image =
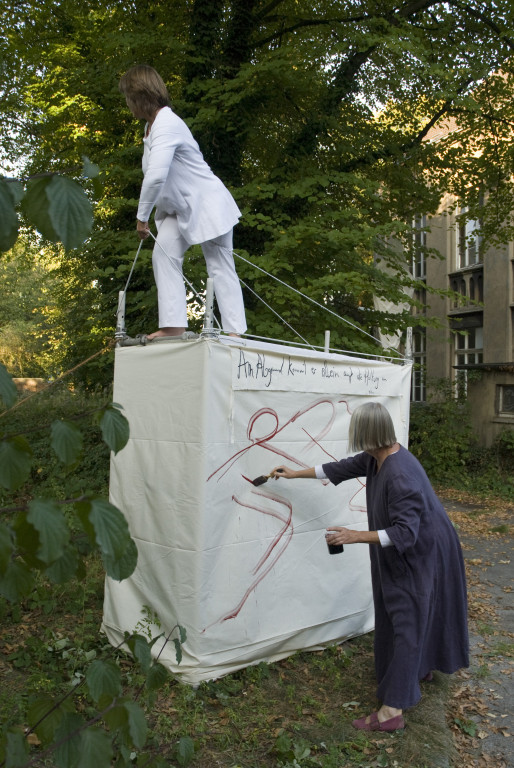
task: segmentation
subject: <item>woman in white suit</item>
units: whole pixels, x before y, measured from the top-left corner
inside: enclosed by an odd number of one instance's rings
[[[235,335],[245,333],[246,325],[243,298],[232,255],[232,231],[241,214],[231,194],[206,163],[199,148],[188,127],[169,107],[169,96],[162,78],[152,67],[141,65],[130,68],[121,78],[119,87],[133,116],[146,120],[142,166],[144,175],[137,214],[137,231],[141,240],[149,236],[149,216],[155,207],[155,222],[158,232],[152,259],[158,293],[159,329],[148,336],[149,340],[163,336],[177,336],[182,334],[187,326],[186,293],[182,273],[182,266],[185,252],[192,244],[201,244],[209,276],[214,279],[214,288],[221,315],[223,331]]]

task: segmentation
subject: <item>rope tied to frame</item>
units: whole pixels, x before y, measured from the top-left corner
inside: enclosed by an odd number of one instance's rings
[[[315,300],[241,255],[233,250],[234,256],[285,287],[352,328],[377,343],[377,338],[356,324]],[[240,278],[239,279],[241,284],[258,299],[286,326],[308,347],[315,348],[272,307]],[[118,304],[117,317],[124,301],[137,259],[144,241],[142,239],[135,257],[123,292]],[[173,262],[169,259],[170,263],[175,270],[179,272],[199,303],[205,307],[205,300]],[[150,235],[166,256],[169,258],[167,253],[151,231]],[[399,359],[406,360],[408,356],[397,353]],[[220,328],[220,323],[215,316],[216,325]]]
[[[67,376],[92,360],[109,351],[114,348],[114,339],[108,342],[108,346],[101,349],[66,371],[54,380],[49,383],[36,392],[33,392],[20,400],[9,408],[0,413],[0,418],[1,418],[32,398],[44,392],[58,384]]]

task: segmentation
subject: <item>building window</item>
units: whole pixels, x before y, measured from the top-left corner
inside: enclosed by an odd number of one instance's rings
[[[480,249],[481,239],[478,233],[480,226],[480,220],[464,220],[458,224],[457,233],[457,268],[460,269],[472,266],[481,262],[481,258]],[[465,215],[467,209],[463,208],[460,214]]]
[[[466,282],[464,278],[461,276],[459,277],[454,277],[451,279],[450,286],[451,290],[456,294],[460,294],[464,299],[467,295]],[[466,303],[458,299],[458,297],[454,297],[452,304],[453,308],[456,309]]]
[[[414,248],[412,266],[412,273],[413,277],[422,280],[426,279],[426,257],[427,235],[426,226],[427,228],[427,217],[424,215],[415,218],[413,223],[414,235]]]
[[[458,366],[478,364],[483,362],[483,327],[468,328],[465,332],[457,332],[454,337],[455,341],[455,365]],[[466,396],[467,391],[468,378],[466,370],[457,370],[457,395],[460,397]]]
[[[476,276],[476,292],[477,290],[476,300],[483,303],[483,275],[484,274],[480,273]]]
[[[413,365],[412,376],[411,399],[414,402],[425,402],[426,398],[426,332],[424,328],[413,332]]]
[[[497,387],[498,397],[498,415],[514,417],[514,385],[501,385]]]

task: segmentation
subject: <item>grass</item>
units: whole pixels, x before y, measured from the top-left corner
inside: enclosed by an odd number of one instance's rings
[[[380,765],[419,768],[438,765],[437,759],[451,749],[443,714],[447,680],[439,675],[434,684],[425,684],[423,702],[409,714],[409,729],[398,735],[357,733],[351,726],[351,719],[375,708],[371,634],[319,652],[301,653],[275,664],[262,663],[221,679],[201,684],[196,690],[172,679],[160,692],[147,713],[152,728],[151,749],[171,761],[180,738],[188,735],[196,745],[192,765],[201,768],[245,766],[323,766],[327,768]],[[91,556],[86,580],[59,587],[39,583],[30,598],[20,605],[11,607],[0,601],[0,638],[5,660],[0,666],[0,720],[5,724],[27,727],[30,702],[37,696],[63,694],[80,681],[90,660],[114,655],[124,672],[127,695],[140,683],[130,659],[109,647],[99,632],[103,591],[103,575],[97,559]]]
[[[375,708],[372,648],[372,634],[318,652],[301,653],[274,664],[261,663],[216,681],[205,682],[195,689],[171,679],[148,708],[148,719],[152,728],[151,751],[162,756],[173,766],[177,745],[184,735],[192,739],[196,750],[190,765],[200,768],[268,767],[287,766],[338,768],[342,766],[396,766],[414,768],[442,765],[451,748],[451,739],[443,717],[448,680],[439,674],[433,684],[423,684],[423,701],[408,714],[408,730],[395,735],[358,733],[351,727],[351,720]],[[65,693],[82,679],[89,660],[114,656],[123,671],[128,696],[140,682],[130,659],[108,646],[99,631],[102,607],[103,577],[97,560],[91,557],[86,581],[69,584],[65,588],[39,583],[33,595],[20,606],[10,607],[0,602],[0,641],[5,655],[0,670],[0,717],[3,723],[27,727],[30,702],[42,693],[56,696]]]
[[[423,699],[407,715],[407,730],[394,734],[369,734],[352,729],[351,720],[377,708],[374,692],[372,634],[321,651],[297,654],[277,663],[252,666],[216,681],[206,682],[195,689],[171,679],[147,705],[147,716],[151,729],[148,745],[150,754],[163,757],[169,766],[190,764],[195,768],[288,768],[340,768],[358,766],[365,768],[445,768],[454,757],[452,736],[445,719],[449,679],[436,673],[434,682],[422,684]],[[103,573],[98,558],[92,553],[88,558],[85,578],[57,586],[39,580],[30,596],[20,604],[11,606],[0,598],[0,645],[3,655],[0,664],[0,719],[3,724],[26,727],[32,700],[41,695],[59,696],[79,684],[91,659],[114,657],[122,672],[126,694],[131,696],[141,680],[130,658],[110,647],[100,632],[103,594]],[[101,405],[109,398],[104,395],[91,397],[65,391],[32,399],[31,403],[15,411],[1,425],[6,431],[17,432],[30,425],[36,464],[29,482],[14,494],[0,493],[0,506],[20,504],[33,494],[60,498],[74,488],[106,494],[108,481],[108,453],[94,427],[84,429],[84,462],[68,476],[63,474],[49,447],[45,427],[55,418],[66,418]],[[181,756],[180,747],[182,738],[189,737],[195,747],[193,756]]]

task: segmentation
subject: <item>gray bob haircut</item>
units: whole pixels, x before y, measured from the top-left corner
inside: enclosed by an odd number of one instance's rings
[[[351,451],[372,451],[391,446],[397,441],[393,423],[388,410],[378,402],[368,402],[356,408],[351,417],[349,432],[349,447]]]

